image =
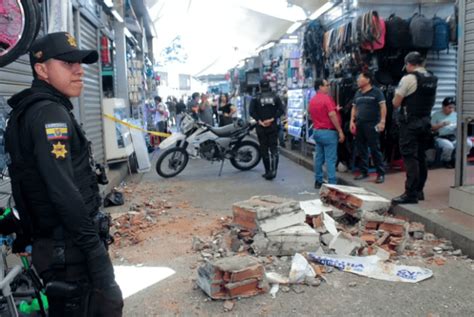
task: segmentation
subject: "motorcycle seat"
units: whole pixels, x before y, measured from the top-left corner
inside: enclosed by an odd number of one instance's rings
[[[240,129],[238,128],[237,128],[232,124],[230,124],[225,126],[216,128],[217,127],[209,127],[210,130],[215,134],[220,137],[228,137],[230,136],[238,130]]]

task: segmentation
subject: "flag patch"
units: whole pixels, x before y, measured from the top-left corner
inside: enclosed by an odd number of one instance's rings
[[[69,138],[68,133],[68,128],[66,123],[52,123],[50,124],[46,124],[45,127],[47,137],[48,141],[57,140],[66,140]]]

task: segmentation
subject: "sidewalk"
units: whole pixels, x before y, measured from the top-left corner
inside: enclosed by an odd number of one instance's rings
[[[454,246],[461,249],[464,254],[474,257],[474,217],[460,211],[448,207],[449,189],[454,183],[454,169],[436,169],[429,171],[428,180],[425,187],[425,201],[418,204],[396,206],[393,210],[395,214],[408,217],[412,221],[421,222],[426,226],[426,230],[440,237],[451,240]],[[404,189],[405,173],[398,171],[389,171],[384,184],[374,184],[375,176],[363,181],[354,181],[352,173],[338,173],[338,178],[341,183],[353,186],[363,187],[380,195],[388,199],[391,199],[401,194]],[[301,154],[284,148],[280,148],[281,154],[288,158],[312,171],[313,169],[313,162],[311,158],[305,157]]]

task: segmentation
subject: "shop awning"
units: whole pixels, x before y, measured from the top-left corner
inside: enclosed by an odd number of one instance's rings
[[[257,48],[270,41],[279,39],[294,22],[306,20],[307,13],[314,10],[314,3],[323,3],[327,1],[301,1],[310,11],[306,11],[298,6],[289,4],[296,1],[277,0],[147,0],[151,18],[154,22],[157,33],[155,52],[156,57],[178,37],[182,47],[182,52],[188,73],[195,76],[224,73],[229,69],[237,65],[240,60],[255,54]]]

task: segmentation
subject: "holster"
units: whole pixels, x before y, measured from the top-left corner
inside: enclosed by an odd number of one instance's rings
[[[95,226],[101,240],[103,241],[106,248],[107,250],[109,245],[113,243],[114,239],[113,238],[110,234],[110,227],[112,223],[110,213],[106,213],[101,210],[99,210],[95,215],[93,218]]]

